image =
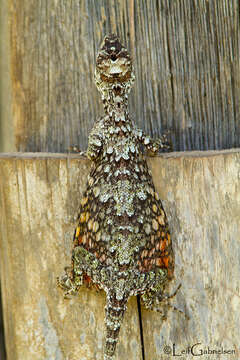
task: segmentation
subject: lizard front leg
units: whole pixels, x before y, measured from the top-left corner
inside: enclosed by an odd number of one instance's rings
[[[82,151],[77,145],[73,145],[68,148],[68,152],[73,153],[77,153],[81,156],[86,156],[87,154],[87,152],[86,151]]]
[[[95,124],[91,131],[91,132],[88,139],[88,146],[87,151],[82,151],[77,145],[73,145],[69,147],[68,151],[72,152],[77,153],[82,156],[87,156],[90,160],[95,161],[99,156],[101,152],[103,142],[102,138],[103,118],[100,118]]]
[[[88,141],[88,148],[86,154],[89,159],[95,162],[99,157],[100,156],[103,145],[103,140],[102,136],[103,130],[104,125],[103,118],[102,118],[98,120],[94,126],[89,136]]]
[[[154,139],[147,135],[140,129],[135,129],[135,133],[137,137],[138,141],[140,141],[143,145],[145,148],[148,155],[151,156],[157,155],[158,152],[167,150],[171,150],[172,147],[170,143],[167,138],[167,135],[169,134],[165,134],[158,138],[159,139]]]

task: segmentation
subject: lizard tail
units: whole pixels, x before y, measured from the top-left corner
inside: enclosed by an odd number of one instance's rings
[[[116,298],[116,294],[107,294],[107,302],[105,308],[105,318],[106,332],[106,336],[104,356],[104,360],[113,360],[114,358],[115,351],[118,340],[119,333],[124,314],[127,307],[126,304],[127,304],[128,296],[124,297],[120,300]]]

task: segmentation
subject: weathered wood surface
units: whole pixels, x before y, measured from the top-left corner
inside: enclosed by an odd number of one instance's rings
[[[104,304],[104,294],[83,288],[78,296],[69,301],[63,299],[62,292],[55,287],[56,277],[69,262],[74,228],[74,219],[89,169],[89,162],[74,155],[52,154],[31,154],[0,154],[0,174],[1,248],[0,256],[4,311],[8,359],[21,360],[36,359],[85,360],[102,359]],[[176,261],[175,281],[170,288],[174,289],[181,281],[182,287],[172,302],[177,308],[186,312],[190,320],[170,309],[167,321],[163,322],[159,314],[143,310],[143,331],[146,360],[168,359],[170,355],[164,355],[164,345],[172,346],[176,343],[176,351],[180,351],[199,342],[202,348],[236,350],[236,354],[226,355],[222,359],[239,359],[240,296],[240,256],[239,251],[240,237],[240,149],[225,151],[213,152],[172,153],[149,159],[157,189],[163,201],[169,220],[173,238]],[[136,299],[131,299],[121,331],[120,342],[116,359],[141,359],[141,349]],[[204,359],[221,359],[218,355],[214,356],[206,355]]]
[[[136,84],[130,99],[131,114],[139,125],[154,136],[170,128],[174,150],[227,148],[240,146],[240,57],[240,6],[238,0],[216,0],[196,2],[189,0],[174,1],[170,0],[150,0],[146,1],[134,0],[100,0],[96,2],[85,0],[77,2],[48,0],[36,2],[32,0],[1,0],[0,25],[0,151],[12,151],[16,149],[24,151],[65,151],[71,144],[77,144],[82,148],[86,148],[89,131],[94,121],[102,112],[99,95],[94,85],[93,74],[96,53],[103,35],[112,31],[118,33],[133,55],[136,74]],[[10,111],[13,104],[14,117]],[[0,359],[3,357],[0,344]]]
[[[192,354],[186,355],[187,349],[195,344],[201,343],[191,350],[196,354],[210,350],[221,351],[222,348],[230,352],[224,355],[208,354],[201,356],[205,359],[240,359],[239,336],[240,314],[240,186],[240,148],[234,152],[196,152],[165,156],[151,162],[154,179],[168,216],[173,237],[176,260],[175,276],[177,283],[183,284],[173,303],[191,318],[187,322],[183,315],[171,311],[168,321],[161,326],[159,316],[149,311],[143,311],[143,321],[146,356],[146,360],[169,360],[169,355],[161,358],[164,346],[169,346],[172,352],[175,343],[176,354],[182,354],[183,358],[193,359]],[[232,349],[236,354],[231,354]]]
[[[117,32],[129,49],[134,59],[136,78],[136,83],[130,101],[131,114],[138,124],[154,137],[170,129],[174,150],[222,149],[240,146],[240,10],[239,0],[204,0],[200,1],[184,0],[179,1],[167,0],[137,0],[61,1],[10,0],[11,62],[15,138],[17,151],[34,151],[65,152],[70,145],[77,144],[83,149],[87,147],[87,137],[94,122],[102,113],[102,105],[94,83],[94,70],[96,53],[103,36],[110,32]],[[7,123],[12,120],[7,115],[3,121]]]
[[[10,38],[8,22],[9,22],[9,16],[8,12],[7,1],[1,0],[0,5],[0,152],[7,151],[12,151],[16,150],[14,146],[15,139],[14,138],[14,133],[11,109],[11,92],[10,69]],[[0,286],[0,360],[6,360],[5,347],[4,337],[3,320],[2,308],[1,291],[1,283]]]
[[[68,266],[71,261],[72,238],[75,225],[74,215],[76,214],[89,167],[88,160],[72,158],[68,160],[66,156],[50,156],[46,154],[25,154],[2,158],[0,162],[1,192],[1,274],[5,327],[5,337],[8,360],[41,360],[45,359],[68,360],[102,360],[102,347],[104,332],[104,311],[105,297],[103,292],[98,293],[83,288],[78,296],[69,301],[63,299],[63,292],[56,288],[56,277],[63,273],[64,266]],[[127,313],[120,340],[120,345],[118,351],[118,358],[140,359],[141,355],[140,339],[137,309],[135,305],[136,300],[132,299]]]
[[[14,129],[12,113],[12,108],[11,110],[12,102],[11,80],[10,77],[11,66],[10,47],[9,20],[9,15],[7,1],[1,0],[0,5],[0,152],[16,151],[14,143],[15,142],[14,135]]]
[[[3,318],[2,305],[2,301],[1,290],[0,293],[0,358],[1,360],[5,360],[6,359],[5,344],[4,331]]]

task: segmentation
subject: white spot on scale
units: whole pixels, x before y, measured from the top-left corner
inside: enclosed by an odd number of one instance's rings
[[[144,144],[147,145],[150,143],[150,138],[148,137],[147,136],[144,140]]]
[[[111,66],[109,73],[110,74],[114,74],[112,75],[117,74],[118,74],[122,72],[121,68],[117,65],[113,65],[115,66]]]
[[[107,149],[107,153],[109,154],[113,153],[113,147],[111,146],[110,145]]]

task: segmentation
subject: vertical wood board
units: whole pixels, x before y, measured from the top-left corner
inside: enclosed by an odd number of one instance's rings
[[[101,359],[103,339],[104,297],[102,292],[97,293],[83,287],[78,297],[69,301],[62,299],[62,292],[55,288],[56,277],[69,262],[71,253],[74,219],[89,169],[89,161],[75,156],[38,154],[2,155],[0,163],[1,179],[1,268],[7,348],[9,359],[59,359]],[[177,308],[185,312],[191,318],[187,321],[184,315],[170,309],[165,322],[159,314],[142,309],[145,360],[166,359],[172,354],[164,354],[164,349],[171,352],[175,343],[177,352],[200,342],[203,348],[218,349],[222,348],[233,351],[231,359],[239,359],[238,341],[239,315],[239,282],[240,256],[239,252],[240,232],[240,154],[238,149],[229,151],[211,152],[175,153],[149,159],[155,183],[166,210],[172,235],[176,263],[175,278],[170,287],[170,292],[174,290],[181,281],[182,287],[171,303]],[[117,359],[128,358],[141,359],[141,351],[136,299],[130,301],[121,331]],[[205,357],[210,360],[210,354]]]
[[[240,14],[239,1],[217,0],[196,2],[191,0],[174,1],[170,0],[150,1],[131,0],[67,1],[43,0],[37,2],[33,0],[10,0],[11,10],[10,16],[12,61],[11,65],[13,93],[14,125],[17,151],[33,151],[66,152],[70,145],[77,144],[84,150],[87,145],[87,137],[94,122],[103,112],[100,97],[94,84],[94,72],[96,55],[103,37],[110,32],[116,32],[128,48],[133,58],[136,76],[135,86],[130,97],[130,111],[137,124],[155,137],[169,130],[174,150],[222,149],[240,146],[240,57]]]
[[[171,294],[176,289],[178,284],[183,284],[176,297],[171,300],[171,304],[189,316],[189,320],[182,314],[172,309],[169,310],[167,321],[162,321],[161,315],[143,309],[143,323],[146,360],[166,360],[177,357],[188,359],[194,359],[193,354],[200,356],[207,360],[218,359],[239,359],[240,355],[239,343],[240,309],[240,282],[239,278],[240,260],[240,151],[226,152],[196,152],[172,155],[151,160],[152,169],[156,187],[163,201],[170,225],[174,247],[176,265],[175,270],[175,280],[171,285]]]
[[[88,160],[53,155],[52,157],[45,154],[26,154],[6,157],[0,161],[1,191],[1,253],[0,257],[5,330],[5,336],[7,351],[7,358],[13,360],[41,360],[45,359],[66,360],[101,360],[104,341],[104,316],[105,296],[103,291],[97,292],[83,287],[77,296],[69,300],[63,299],[63,291],[56,287],[56,277],[63,273],[64,266],[70,266],[71,258],[72,240],[76,221],[74,220],[89,169],[89,164]],[[127,358],[132,359],[141,358],[141,349],[136,299],[132,299],[129,303],[121,333],[117,355],[117,359]]]

